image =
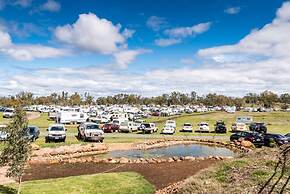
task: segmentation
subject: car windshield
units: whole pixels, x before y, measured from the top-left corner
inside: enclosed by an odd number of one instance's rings
[[[5,112],[12,112],[14,111],[10,109],[6,109]]]
[[[190,124],[184,124],[184,126],[190,127],[192,125]]]
[[[64,128],[61,126],[52,126],[50,129],[50,131],[64,131]]]
[[[99,128],[99,126],[95,124],[90,124],[92,125],[87,125],[86,129],[93,129],[98,130]]]
[[[35,127],[29,127],[28,129],[29,133],[34,133]]]
[[[149,128],[150,128],[150,124],[143,124],[144,127]]]
[[[277,138],[284,138],[284,136],[279,134],[274,134],[273,136]]]

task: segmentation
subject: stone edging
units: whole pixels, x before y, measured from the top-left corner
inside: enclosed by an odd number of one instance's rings
[[[158,158],[143,158],[133,159],[121,157],[122,158],[107,158],[103,159],[96,157],[99,154],[108,153],[108,146],[99,146],[83,146],[83,149],[79,150],[69,151],[67,149],[60,152],[53,151],[49,153],[45,153],[31,158],[28,163],[30,164],[49,163],[47,164],[62,163],[83,163],[87,162],[104,163],[113,163],[117,164],[134,163],[151,163],[174,162],[185,161],[205,160],[209,159],[216,160],[220,160],[229,159],[233,157],[210,156],[206,157],[196,157],[190,156],[180,157]],[[137,145],[135,149],[144,150],[169,146],[183,144],[199,144],[213,146],[224,147],[229,149],[237,153],[243,153],[251,151],[251,148],[244,147],[238,142],[230,142],[230,143],[211,140],[193,139],[172,139],[168,140],[159,140],[151,141]]]

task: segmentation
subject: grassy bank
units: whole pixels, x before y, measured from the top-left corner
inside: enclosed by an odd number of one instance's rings
[[[248,155],[228,161],[222,162],[217,165],[203,171],[197,175],[186,180],[179,193],[185,194],[194,193],[227,193],[231,194],[246,193],[257,193],[263,187],[270,177],[274,174],[276,165],[278,161],[278,157],[281,150],[266,148],[259,149]],[[268,193],[273,185],[280,178],[273,191],[273,193],[279,193],[283,188],[283,193],[290,193],[290,182],[287,186],[285,184],[290,176],[290,153],[289,151],[285,162],[284,175],[280,177],[282,170],[281,165],[279,166],[273,179],[265,188],[262,193]]]
[[[63,178],[34,181],[23,182],[21,190],[23,194],[37,194],[41,193],[44,194],[48,193],[59,194],[66,194],[76,193],[95,194],[95,193],[102,194],[115,194],[119,193],[138,194],[150,194],[154,192],[154,187],[147,181],[143,177],[136,173],[128,172],[124,172],[122,173],[110,173],[91,175],[86,175]],[[15,186],[0,186],[0,193],[16,193]]]

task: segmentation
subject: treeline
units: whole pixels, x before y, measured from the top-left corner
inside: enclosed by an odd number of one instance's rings
[[[152,104],[159,105],[195,105],[218,106],[235,106],[239,107],[246,106],[261,106],[269,109],[279,102],[281,108],[286,109],[290,103],[290,94],[287,93],[278,95],[270,91],[265,91],[259,94],[253,93],[249,93],[242,97],[231,97],[214,93],[210,93],[206,95],[200,96],[195,92],[188,93],[174,92],[153,97],[144,97],[134,94],[119,94],[111,96],[95,98],[88,93],[81,94],[77,93],[70,94],[67,92],[61,92],[60,94],[54,93],[47,96],[35,96],[29,92],[22,92],[14,96],[4,97],[0,97],[0,105],[12,107],[20,104],[25,105],[60,105],[65,106],[88,105],[108,105],[119,104],[142,105],[148,105]]]

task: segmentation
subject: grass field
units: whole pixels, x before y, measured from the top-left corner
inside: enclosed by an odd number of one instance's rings
[[[220,136],[230,136],[231,132],[230,133],[231,124],[235,121],[237,116],[252,116],[255,121],[259,121],[264,122],[268,124],[268,131],[272,133],[279,133],[283,134],[290,133],[290,113],[286,112],[267,112],[263,113],[257,112],[253,113],[243,112],[238,112],[231,114],[224,112],[210,112],[206,113],[199,113],[185,114],[177,116],[169,117],[153,117],[146,119],[146,122],[155,122],[159,130],[157,133],[151,135],[149,134],[144,135],[145,137],[152,138],[157,138],[157,136],[160,132],[164,125],[166,120],[170,119],[174,119],[177,124],[177,128],[176,132],[173,136],[191,136],[208,135],[212,136],[217,134],[213,133],[202,134],[193,132],[194,133],[184,133],[179,131],[184,123],[190,123],[193,125],[193,129],[197,128],[197,124],[202,121],[209,123],[211,131],[214,129],[214,125],[217,120],[224,120],[227,126],[228,130],[227,134],[218,134]],[[54,121],[50,121],[47,114],[42,114],[39,118],[29,121],[29,124],[38,126],[41,131],[41,136],[36,142],[39,146],[44,147],[55,147],[63,145],[67,145],[80,143],[85,144],[85,142],[79,142],[75,136],[77,133],[77,125],[67,125],[67,138],[65,143],[44,143],[44,137],[46,133],[46,130],[50,124],[54,123]],[[127,143],[144,141],[144,136],[143,138],[133,137],[128,137],[127,134],[123,134],[117,137],[106,137],[104,141],[107,143]],[[7,119],[3,119],[0,114],[0,123],[6,123],[9,121]]]
[[[290,186],[287,182],[287,179],[290,175],[290,165],[289,154],[283,163],[284,164],[279,166],[274,174],[275,168],[278,162],[278,156],[281,151],[280,149],[263,148],[255,151],[250,154],[230,160],[221,162],[200,172],[200,173],[187,179],[181,189],[178,193],[182,194],[195,193],[223,193],[228,194],[251,193],[258,193],[259,189],[268,181],[271,176],[273,176],[273,180],[269,182],[263,193],[290,193]],[[272,192],[269,191],[276,181],[278,182]],[[284,184],[284,192],[281,192]],[[282,170],[283,166],[285,170]]]
[[[154,192],[154,187],[147,181],[143,177],[136,173],[130,172],[124,172],[120,173],[108,173],[92,175],[86,175],[63,178],[34,181],[23,182],[21,189],[23,194],[49,194],[68,194],[75,193],[96,194],[94,193],[103,194],[115,194],[119,193],[134,194],[150,194]],[[16,193],[15,187],[17,186],[13,185],[14,186],[0,186],[0,193]]]

